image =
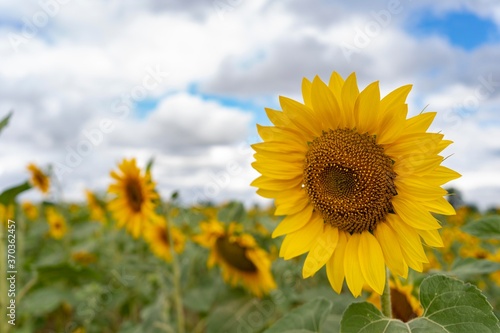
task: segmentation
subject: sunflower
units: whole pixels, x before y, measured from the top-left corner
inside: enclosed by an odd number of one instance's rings
[[[448,215],[455,214],[454,208],[443,197],[447,192],[440,186],[461,175],[439,164],[444,160],[438,154],[451,143],[438,133],[426,133],[436,113],[422,113],[407,120],[406,98],[411,88],[410,84],[396,89],[381,100],[378,81],[369,85],[360,93],[354,72],[345,80],[334,71],[327,86],[318,76],[311,82],[304,78],[302,88],[304,104],[280,96],[281,111],[266,109],[267,114],[274,126],[257,126],[263,142],[251,145],[256,152],[253,167],[262,174],[252,184],[261,196],[274,199],[276,208],[275,215],[287,215],[273,233],[273,238],[286,234],[279,255],[287,259],[309,252],[303,267],[303,278],[313,276],[324,264],[333,290],[340,293],[344,279],[354,296],[359,296],[365,282],[381,295],[385,283],[386,265],[399,276],[406,277],[409,267],[420,272],[428,261],[422,247],[421,238],[430,246],[443,246],[438,230],[441,226],[430,212]]]
[[[261,297],[276,287],[276,285],[270,270],[271,264],[268,253],[259,247],[254,239],[250,234],[242,233],[240,228],[235,223],[231,223],[227,229],[220,221],[213,219],[208,222],[202,222],[201,227],[203,234],[197,236],[193,239],[200,244],[211,249],[207,265],[210,268],[217,264],[221,267],[224,280],[233,286],[241,284],[257,297]]]
[[[73,261],[82,265],[87,266],[92,263],[96,262],[97,259],[95,255],[89,252],[85,251],[76,251],[78,252],[73,252],[71,255]]]
[[[38,217],[38,209],[32,202],[26,201],[21,204],[21,207],[25,215],[28,219],[32,221],[37,219]]]
[[[171,244],[173,244],[173,248],[176,253],[181,253],[184,249],[186,238],[178,228],[171,226],[167,229],[167,222],[164,217],[160,217],[153,223],[147,224],[144,230],[144,238],[150,246],[152,252],[157,256],[167,262],[172,262],[171,249]]]
[[[67,232],[67,228],[65,220],[63,216],[59,213],[52,207],[48,207],[46,213],[47,219],[49,226],[49,235],[53,238],[57,239],[61,239],[66,233]]]
[[[35,164],[32,163],[27,166],[27,168],[31,173],[31,178],[30,180],[33,185],[34,186],[38,188],[43,194],[47,194],[49,190],[50,185],[50,181],[49,177],[40,170]]]
[[[394,280],[390,280],[392,314],[394,318],[407,322],[416,317],[422,316],[423,312],[423,309],[418,299],[413,294],[413,285],[402,285],[398,278]],[[380,297],[377,293],[373,293],[367,300],[381,309]]]
[[[90,218],[95,221],[103,222],[107,221],[105,219],[105,211],[103,207],[104,206],[96,196],[94,193],[89,190],[85,190],[85,194],[86,196],[87,202],[90,212]]]
[[[13,220],[15,216],[15,206],[12,202],[6,205],[0,203],[0,221],[7,226],[8,224],[8,220]]]
[[[158,199],[158,194],[154,191],[155,185],[152,181],[149,173],[141,173],[140,169],[137,167],[135,158],[130,160],[124,159],[118,167],[119,171],[112,171],[111,176],[116,182],[110,185],[108,191],[116,196],[109,204],[109,208],[117,222],[119,227],[125,227],[127,231],[131,233],[136,239],[143,231],[145,224],[155,217],[155,205],[153,200]]]

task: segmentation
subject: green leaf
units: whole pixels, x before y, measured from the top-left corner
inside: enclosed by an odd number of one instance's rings
[[[230,202],[230,203],[223,207],[218,213],[218,219],[219,221],[228,223],[233,222],[243,223],[244,220],[246,216],[246,212],[244,207],[242,203],[240,202]]]
[[[32,316],[44,315],[56,309],[63,301],[67,301],[71,298],[71,294],[58,288],[54,287],[44,287],[46,288],[36,290],[31,292],[25,296],[21,303],[22,308],[22,312],[28,313]]]
[[[498,325],[498,320],[492,311],[492,307],[478,288],[468,283],[442,275],[435,275],[427,278],[422,282],[420,292],[420,301],[425,310],[422,318],[417,318],[408,323],[413,332],[452,332],[460,333],[483,332],[500,332],[500,328]]]
[[[322,321],[326,318],[332,307],[332,303],[325,299],[321,298],[309,302],[291,311],[279,320],[270,328],[263,333],[298,332],[319,332]]]
[[[500,215],[489,216],[485,217],[473,222],[469,223],[462,228],[462,230],[474,236],[484,239],[488,239],[493,240],[493,239],[500,240]]]
[[[10,119],[13,113],[11,111],[9,114],[0,121],[0,133],[1,133],[4,127],[7,126]]]
[[[21,193],[27,190],[31,189],[32,185],[28,182],[26,182],[19,185],[10,188],[6,190],[0,194],[0,204],[7,205],[15,201],[16,197]]]
[[[367,333],[372,332],[397,333],[401,332],[436,333],[468,333],[477,332],[500,333],[500,326],[498,326],[498,320],[492,311],[492,307],[478,288],[462,281],[442,275],[435,275],[425,278],[422,282],[420,290],[420,301],[424,309],[423,316],[405,323],[399,320],[386,318],[374,305],[366,302],[351,304],[344,313],[341,323],[341,333]]]
[[[473,275],[492,273],[500,269],[500,263],[491,261],[490,260],[470,258],[458,258],[453,264],[450,271],[446,273],[463,279]]]
[[[399,320],[390,319],[384,316],[373,304],[366,302],[360,303],[353,303],[345,311],[341,321],[341,333],[361,333],[380,332],[389,333],[410,332],[406,324]]]

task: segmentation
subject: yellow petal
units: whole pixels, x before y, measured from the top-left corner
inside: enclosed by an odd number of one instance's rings
[[[303,145],[305,138],[301,134],[290,129],[274,127],[275,126],[262,126],[257,123],[257,130],[260,136],[264,141],[281,142],[288,143],[292,142],[298,145]]]
[[[312,113],[311,109],[304,105],[296,101],[286,97],[280,96],[279,101],[283,111],[292,122],[303,132],[305,137],[310,141],[313,137],[321,135],[321,127],[316,123]]]
[[[422,237],[427,245],[435,247],[443,247],[444,245],[441,237],[438,231],[436,230],[419,230],[417,229],[418,234]]]
[[[436,199],[440,198],[447,194],[447,191],[436,185],[431,183],[425,182],[425,178],[421,179],[417,179],[416,177],[410,177],[406,178],[396,178],[394,182],[395,183],[398,194],[400,197],[421,202],[424,201],[432,201]]]
[[[405,223],[414,228],[423,230],[438,229],[442,227],[438,222],[421,203],[415,203],[412,201],[403,199],[398,196],[395,196],[392,201],[395,211],[401,218]]]
[[[346,233],[342,231],[339,231],[338,243],[335,249],[333,254],[330,259],[326,264],[327,270],[327,276],[330,283],[333,289],[339,294],[340,294],[345,276],[344,271],[344,266],[345,252],[348,239]]]
[[[377,121],[380,105],[380,97],[379,82],[377,81],[368,85],[359,95],[356,101],[354,108],[354,112],[356,124],[356,127],[359,133],[363,133],[374,134],[377,127]]]
[[[286,216],[280,223],[272,233],[272,237],[275,238],[282,235],[294,232],[303,227],[308,223],[311,218],[313,210],[313,205],[308,205],[302,210],[294,214]]]
[[[406,118],[408,110],[408,106],[405,104],[396,109],[392,109],[390,114],[383,117],[379,116],[378,125],[380,133],[377,134],[377,143],[383,145],[389,144],[395,141],[403,134],[404,128],[406,122]]]
[[[315,113],[324,121],[323,129],[334,129],[338,127],[345,127],[345,116],[332,92],[320,78],[316,76],[313,81],[312,86],[312,103]]]
[[[303,78],[302,83],[302,92],[304,103],[304,104],[310,108],[312,108],[311,95],[312,84],[307,78]]]
[[[406,85],[398,88],[394,90],[387,95],[381,100],[380,105],[380,115],[383,117],[390,116],[392,110],[396,109],[402,105],[406,103],[406,99],[408,95],[412,88],[412,85]]]
[[[360,296],[364,282],[365,282],[363,276],[359,260],[359,253],[358,255],[360,241],[361,239],[361,234],[355,232],[348,240],[345,252],[344,261],[344,269],[346,281],[349,288],[354,297]]]
[[[303,199],[297,202],[289,201],[285,203],[275,203],[276,205],[275,215],[287,215],[294,214],[302,210],[308,205],[309,205],[309,201],[307,199]]]
[[[285,113],[281,111],[268,108],[264,108],[267,115],[270,120],[275,126],[279,126],[285,128],[289,128],[298,129],[285,114]]]
[[[422,204],[428,210],[438,214],[447,215],[455,215],[456,213],[454,208],[445,198],[441,197],[442,198],[434,199],[436,200],[422,202]]]
[[[354,106],[357,98],[359,94],[359,90],[357,85],[356,74],[352,73],[346,80],[342,88],[341,96],[342,96],[342,108],[344,112],[346,118],[346,122],[345,126],[348,128],[355,128],[354,110]]]
[[[320,235],[323,231],[323,219],[316,215],[315,218],[310,220],[305,226],[298,230],[294,232],[287,235],[284,240],[280,249],[279,256],[284,258],[286,260],[300,255],[304,253],[309,251],[316,240]]]
[[[418,133],[426,132],[429,127],[434,119],[437,113],[435,112],[426,112],[428,113],[423,113],[411,118],[407,120],[405,130],[404,132],[407,134]]]
[[[360,267],[366,282],[373,290],[381,295],[384,289],[386,272],[385,267],[384,256],[378,241],[369,231],[363,231],[359,241],[359,246],[358,251]]]
[[[294,179],[280,180],[267,177],[261,176],[252,181],[250,185],[254,187],[258,187],[263,189],[276,190],[280,191],[288,189],[295,187],[300,186],[303,180],[302,175]]]
[[[333,93],[336,99],[339,101],[341,100],[342,87],[344,84],[344,80],[337,72],[333,72],[330,78],[328,86],[329,88]]]
[[[396,232],[398,241],[399,241],[403,255],[407,264],[414,269],[418,271],[422,271],[422,262],[428,263],[428,260],[423,249],[421,241],[419,236],[415,229],[411,227],[402,221],[401,218],[394,214],[387,214],[386,220],[394,231]]]
[[[323,225],[323,231],[314,244],[308,254],[304,263],[303,268],[303,279],[314,275],[320,268],[324,266],[331,257],[337,245],[338,241],[339,234],[338,229],[333,227],[329,223]]]
[[[408,271],[408,266],[405,261],[401,250],[397,235],[391,228],[387,223],[382,222],[378,224],[374,232],[374,236],[376,237],[381,247],[385,260],[386,264],[392,272],[407,279]]]
[[[462,175],[455,171],[444,166],[438,166],[437,168],[433,170],[433,172],[427,175],[425,179],[428,181],[432,181],[435,182],[440,185],[444,184],[450,181],[462,177],[460,176]]]

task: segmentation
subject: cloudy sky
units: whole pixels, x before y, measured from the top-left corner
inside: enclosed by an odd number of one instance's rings
[[[460,172],[464,177],[449,184],[463,191],[465,199],[483,208],[500,203],[500,4],[495,0],[350,1],[180,0],[52,0],[30,1],[1,0],[0,5],[0,118],[13,109],[14,114],[8,127],[0,136],[0,189],[21,183],[28,177],[26,166],[30,161],[46,168],[51,163],[63,199],[80,200],[85,188],[102,191],[110,184],[109,172],[124,157],[136,157],[143,167],[151,157],[155,158],[153,173],[162,194],[167,196],[177,189],[186,202],[205,200],[222,201],[232,198],[252,202],[264,202],[248,184],[258,175],[250,166],[252,155],[249,145],[257,141],[255,123],[268,124],[263,107],[278,107],[278,95],[300,99],[301,77],[313,78],[317,73],[326,81],[333,70],[344,76],[356,71],[361,88],[378,79],[384,95],[402,84],[414,84],[409,100],[411,116],[425,109],[439,112],[431,130],[440,131],[456,143],[445,151],[446,165]],[[37,199],[37,193],[30,191],[23,198]]]

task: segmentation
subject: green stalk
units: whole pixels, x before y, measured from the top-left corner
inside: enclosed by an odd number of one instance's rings
[[[183,305],[183,301],[181,291],[181,282],[180,284],[181,277],[181,273],[179,264],[177,256],[175,252],[174,246],[171,229],[171,223],[168,219],[167,215],[167,231],[169,240],[171,257],[172,257],[173,276],[174,290],[175,291],[174,296],[176,307],[177,320],[178,328],[178,333],[185,333],[185,322]],[[165,210],[168,212],[168,209]]]
[[[381,304],[382,312],[386,317],[391,318],[392,318],[392,313],[391,298],[389,281],[390,273],[388,269],[386,269],[386,278],[384,290],[383,294],[381,296]]]

